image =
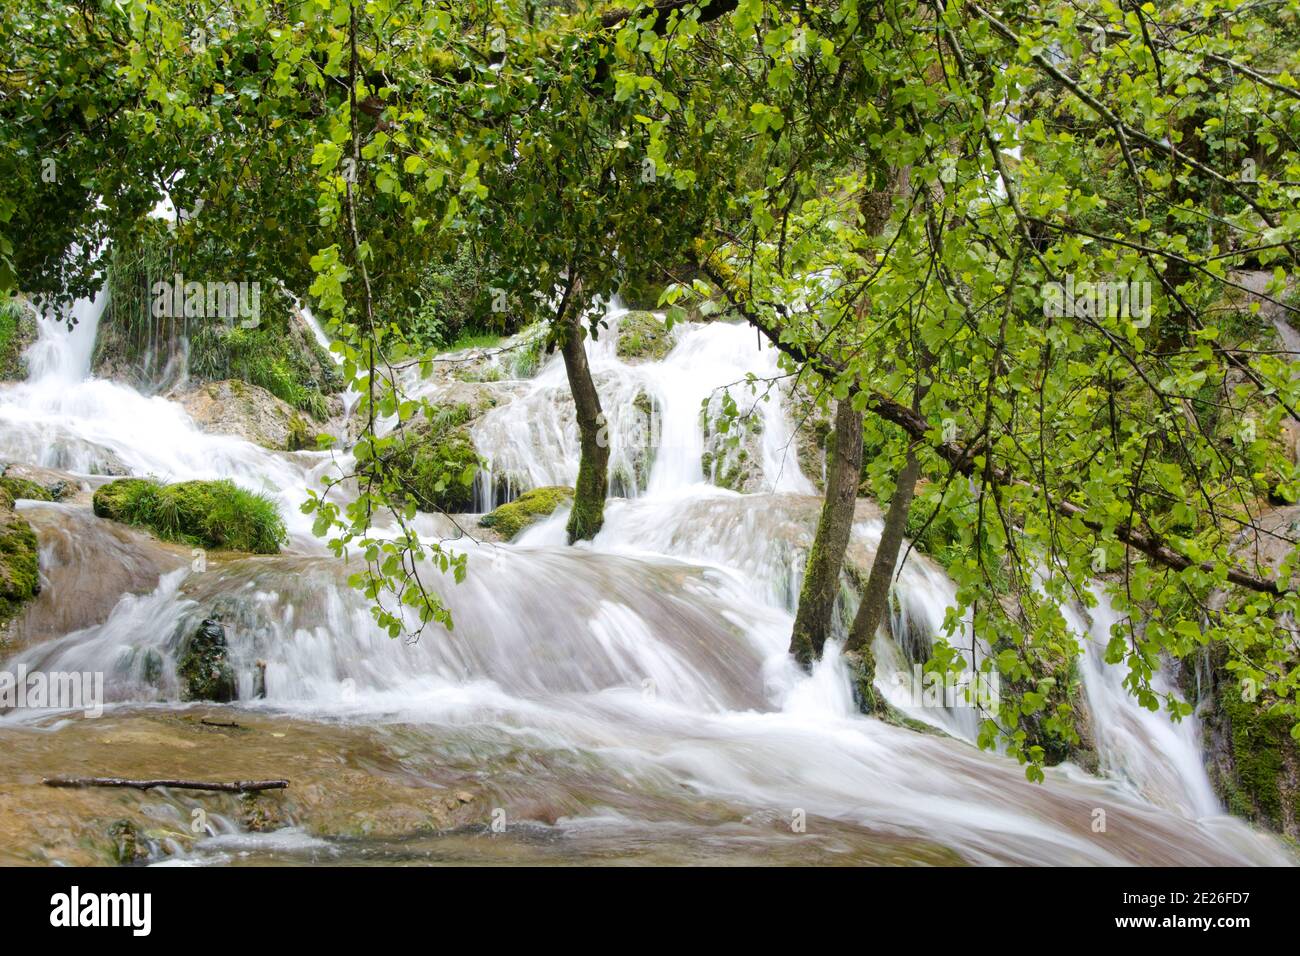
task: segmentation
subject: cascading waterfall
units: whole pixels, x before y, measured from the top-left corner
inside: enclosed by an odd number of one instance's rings
[[[578,846],[658,839],[676,846],[731,837],[752,846],[785,846],[791,812],[800,811],[837,845],[876,858],[878,846],[904,840],[910,860],[955,858],[976,863],[1277,863],[1288,859],[1274,841],[1219,813],[1201,767],[1193,726],[1140,710],[1096,655],[1109,623],[1103,606],[1076,624],[1092,637],[1083,669],[1107,779],[1067,767],[1049,771],[1046,785],[1029,784],[1014,761],[975,749],[973,712],[915,707],[910,662],[925,650],[877,638],[881,684],[900,710],[945,732],[922,735],[856,714],[834,642],[811,676],[801,673],[785,653],[804,559],[820,503],[792,453],[794,428],[778,396],[759,400],[778,371],[776,355],[743,326],[716,323],[676,328],[675,348],[663,361],[629,365],[617,356],[612,331],[587,347],[610,428],[613,467],[628,469],[625,497],[609,501],[604,529],[593,542],[563,546],[564,508],[505,546],[460,538],[469,560],[465,582],[435,576],[427,581],[454,613],[454,632],[426,630],[417,642],[391,641],[378,630],[363,599],[346,585],[347,567],[312,540],[296,507],[333,461],[325,453],[278,453],[196,430],[178,405],[89,377],[89,353],[54,326],[44,327],[32,357],[33,380],[0,392],[0,455],[87,474],[106,461],[133,474],[179,479],[224,477],[276,496],[295,531],[295,553],[211,562],[206,570],[160,566],[157,587],[123,596],[100,621],[24,648],[10,663],[34,668],[105,671],[113,713],[177,697],[176,658],[180,643],[208,616],[225,623],[243,709],[358,728],[401,725],[416,736],[404,749],[404,772],[415,775],[470,761],[477,775],[519,774],[558,809],[547,823]],[[489,465],[480,497],[485,506],[524,487],[572,482],[577,468],[576,429],[558,354],[527,381],[501,383],[506,400],[477,423],[473,438]],[[749,398],[762,420],[761,491],[744,495],[707,484],[702,467],[701,403],[724,385]],[[940,570],[914,553],[903,569],[893,630],[921,642],[939,633],[954,592]],[[67,506],[23,504],[47,531],[91,519]],[[877,515],[862,512],[851,547],[868,556],[881,532]],[[265,663],[265,699],[252,699],[256,662]],[[1092,832],[1095,808],[1107,809],[1110,832]],[[648,404],[659,422],[650,433],[640,420]],[[74,335],[93,338],[95,310]]]

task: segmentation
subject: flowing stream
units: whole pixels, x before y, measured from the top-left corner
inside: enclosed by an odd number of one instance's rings
[[[297,507],[322,476],[348,464],[341,452],[280,453],[196,428],[179,404],[90,376],[90,357],[102,302],[78,304],[76,329],[45,321],[29,355],[30,379],[0,392],[0,457],[84,475],[150,475],[165,479],[226,478],[276,498],[290,526],[292,545],[282,556],[213,559],[204,568],[93,516],[86,505],[21,503],[42,541],[43,602],[81,606],[80,614],[46,612],[41,633],[3,666],[106,673],[109,722],[139,712],[180,711],[174,659],[178,643],[214,612],[225,620],[242,698],[230,711],[361,739],[383,734],[394,764],[385,771],[419,787],[454,771],[478,782],[509,827],[492,849],[492,861],[697,861],[1233,864],[1289,862],[1278,842],[1221,813],[1202,768],[1195,720],[1177,725],[1137,707],[1101,656],[1111,622],[1105,605],[1073,620],[1088,638],[1082,669],[1101,761],[1101,777],[1065,764],[1031,785],[1015,761],[974,747],[974,711],[920,705],[911,668],[919,649],[879,636],[880,684],[899,709],[942,733],[925,734],[857,715],[834,642],[811,676],[800,672],[785,654],[802,568],[820,502],[793,454],[794,423],[767,381],[778,374],[776,355],[743,326],[720,323],[677,326],[673,350],[662,360],[629,365],[613,348],[619,308],[607,316],[611,331],[587,346],[609,424],[612,464],[627,476],[597,539],[573,548],[564,545],[564,508],[507,545],[475,541],[447,519],[428,519],[423,528],[468,554],[468,577],[428,580],[455,616],[454,631],[426,630],[415,643],[386,638]],[[488,463],[476,493],[482,510],[527,487],[574,482],[578,456],[576,427],[558,353],[526,380],[499,382],[505,400],[474,425],[475,444]],[[324,840],[294,829],[254,835],[225,820],[182,858],[191,862],[482,859],[493,831],[485,828],[388,844]],[[759,418],[757,490],[741,495],[706,482],[701,404],[724,385]],[[954,590],[940,569],[912,553],[899,581],[899,607],[891,632],[923,644],[940,630]],[[0,733],[38,735],[57,773],[60,742],[83,717],[8,714]],[[863,506],[851,546],[867,561],[881,532],[878,516]],[[265,664],[265,699],[252,697],[258,661]]]

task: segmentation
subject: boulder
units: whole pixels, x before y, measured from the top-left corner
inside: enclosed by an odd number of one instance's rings
[[[23,355],[27,348],[36,341],[38,331],[35,311],[21,300],[11,300],[0,304],[0,381],[21,381],[27,378],[27,369]]]
[[[526,491],[513,501],[506,503],[480,519],[480,524],[499,533],[504,540],[511,540],[527,527],[544,517],[551,515],[560,505],[571,500],[574,494],[574,488],[561,486],[547,486]]]
[[[237,698],[237,684],[233,668],[230,663],[224,629],[219,621],[206,618],[198,629],[182,647],[177,662],[177,675],[180,682],[182,699],[189,701],[203,700],[225,703]]]
[[[650,311],[629,311],[616,319],[616,340],[615,349],[618,356],[627,361],[660,361],[670,352],[675,344],[674,338],[661,317]]]
[[[320,424],[263,388],[238,380],[225,380],[196,385],[176,398],[198,427],[209,433],[232,435],[273,450],[297,450],[317,447],[317,435],[324,430]]]

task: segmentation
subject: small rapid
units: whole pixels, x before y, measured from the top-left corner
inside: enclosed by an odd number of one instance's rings
[[[395,761],[404,776],[422,780],[451,765],[477,775],[511,813],[563,834],[576,856],[658,840],[676,848],[714,839],[798,860],[789,821],[802,817],[818,839],[831,839],[847,859],[880,861],[886,845],[904,862],[1218,864],[1288,862],[1277,842],[1222,814],[1200,763],[1197,726],[1141,710],[1100,658],[1112,621],[1103,605],[1073,619],[1086,648],[1081,664],[1102,761],[1102,778],[1064,764],[1033,785],[1013,760],[975,748],[975,711],[920,705],[914,675],[955,600],[952,584],[926,557],[911,553],[899,577],[894,617],[875,641],[882,689],[899,710],[936,731],[921,733],[857,715],[835,641],[811,675],[799,671],[785,651],[820,500],[794,454],[795,432],[776,355],[741,324],[681,324],[661,361],[627,361],[616,350],[620,307],[608,311],[606,332],[587,348],[609,426],[612,468],[625,475],[596,540],[568,548],[562,508],[508,545],[457,537],[469,570],[463,583],[432,573],[425,581],[453,613],[454,630],[427,629],[414,641],[387,638],[346,578],[355,570],[314,541],[297,506],[339,460],[328,453],[281,453],[197,429],[179,405],[88,374],[98,304],[88,304],[76,329],[45,325],[30,357],[32,379],[0,392],[0,456],[92,476],[114,471],[168,479],[226,478],[276,497],[294,532],[292,551],[274,557],[212,557],[201,570],[162,551],[122,576],[120,598],[97,597],[92,621],[51,614],[48,602],[76,601],[77,566],[97,556],[66,544],[49,549],[45,634],[16,653],[5,666],[106,673],[109,721],[180,704],[176,664],[181,644],[207,618],[222,620],[239,684],[239,709],[258,718],[314,722],[357,737],[382,731],[403,734]],[[474,443],[485,460],[477,496],[484,509],[527,487],[572,483],[578,466],[576,426],[560,357],[554,354],[529,378],[513,379],[505,362],[494,385],[503,399],[473,426]],[[725,387],[749,416],[756,462],[752,491],[733,492],[706,481],[703,412]],[[81,506],[23,503],[44,543],[81,539],[103,555],[124,544],[85,530],[95,519]],[[864,500],[855,521],[850,559],[867,566],[881,534],[878,512]],[[231,844],[255,855],[262,844],[225,830],[209,849],[215,862]],[[290,832],[267,857],[318,843]],[[11,713],[0,725],[18,734],[40,721]],[[419,386],[435,402],[451,385]],[[961,624],[949,640],[964,647],[971,637]]]

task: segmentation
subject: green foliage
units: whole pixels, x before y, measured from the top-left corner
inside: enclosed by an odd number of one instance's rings
[[[559,486],[545,486],[524,492],[517,499],[500,506],[480,519],[481,525],[497,530],[506,541],[511,540],[523,529],[542,517],[549,516],[563,503],[573,499],[574,488]]]
[[[93,498],[93,508],[96,515],[149,529],[162,538],[213,549],[268,554],[278,553],[287,536],[283,520],[274,501],[263,495],[243,489],[229,481],[190,481],[168,485],[149,479],[126,478],[110,482],[97,489]]]

